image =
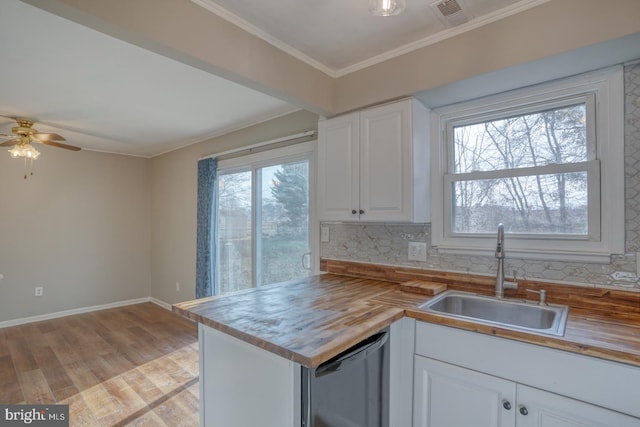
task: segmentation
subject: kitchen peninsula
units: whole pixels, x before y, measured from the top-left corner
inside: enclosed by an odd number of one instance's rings
[[[631,385],[640,383],[640,335],[637,328],[640,309],[640,295],[627,292],[534,282],[523,283],[520,291],[507,290],[507,297],[523,298],[524,288],[549,289],[549,301],[570,305],[570,310],[564,337],[551,337],[510,330],[440,316],[418,309],[430,296],[402,291],[399,283],[415,280],[448,284],[449,288],[488,294],[493,287],[490,277],[333,261],[323,261],[323,267],[330,273],[236,293],[176,304],[173,310],[199,323],[201,354],[201,425],[216,425],[213,418],[217,410],[230,417],[258,414],[262,425],[300,425],[300,367],[313,368],[384,328],[390,327],[390,417],[394,426],[423,425],[419,408],[424,395],[420,389],[419,372],[414,372],[413,362],[426,359],[420,352],[430,353],[427,334],[433,333],[434,340],[450,334],[459,344],[468,338],[478,352],[490,352],[493,346],[507,346],[506,351],[525,354],[540,349],[545,360],[515,360],[504,364],[504,374],[493,372],[494,366],[469,367],[508,379],[520,387],[531,386],[548,389],[551,395],[563,399],[570,397],[591,408],[598,405],[608,408],[603,416],[622,417],[622,425],[640,425],[640,405]],[[575,387],[571,378],[561,383],[538,384],[534,374],[521,375],[516,367],[532,373],[547,369],[553,374],[555,358],[561,363],[586,364],[594,377],[582,375],[585,379],[598,378],[599,390],[581,390],[585,386]],[[234,405],[226,398],[233,395],[234,391],[245,398]],[[623,379],[623,383],[608,388],[606,379]],[[515,416],[515,411],[500,409],[505,417]],[[455,357],[442,352],[429,358]],[[256,410],[247,411],[247,404]],[[430,333],[430,327],[440,328]],[[222,396],[226,389],[231,395]],[[416,362],[416,370],[423,365]]]

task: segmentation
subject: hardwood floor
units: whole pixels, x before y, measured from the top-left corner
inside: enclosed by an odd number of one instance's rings
[[[151,303],[145,303],[0,329],[0,403],[7,404],[69,404],[70,426],[197,426],[199,422],[198,348],[197,329],[195,324]]]

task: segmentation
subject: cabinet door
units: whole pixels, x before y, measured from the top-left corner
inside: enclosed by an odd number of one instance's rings
[[[318,165],[318,216],[321,221],[357,221],[359,216],[359,137],[358,112],[319,122]]]
[[[491,376],[419,356],[415,356],[414,373],[414,427],[513,427],[515,423],[515,397],[516,387],[515,383]]]
[[[548,392],[518,384],[517,388],[518,398],[517,417],[517,427],[524,427],[640,427],[640,419],[632,417],[613,411]]]
[[[360,116],[360,209],[364,212],[360,219],[366,221],[411,221],[412,195],[413,188],[411,106],[411,101],[404,101],[362,111]]]

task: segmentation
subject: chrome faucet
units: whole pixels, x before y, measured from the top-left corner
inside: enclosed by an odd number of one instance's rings
[[[514,281],[504,281],[504,261],[505,257],[504,240],[504,227],[502,223],[498,223],[497,244],[495,256],[498,260],[498,264],[496,276],[495,291],[495,296],[498,298],[504,298],[504,289],[518,289],[518,284],[514,275]]]

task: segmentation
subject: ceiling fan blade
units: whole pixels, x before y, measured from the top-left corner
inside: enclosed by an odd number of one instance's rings
[[[39,140],[37,141],[43,144],[61,148],[73,151],[80,151],[81,149],[80,147],[64,144],[58,142],[46,140],[42,141]]]
[[[66,141],[66,139],[60,135],[55,133],[36,133],[31,136],[41,141],[49,140],[47,141]]]
[[[0,146],[6,147],[7,146],[12,146],[17,144],[20,143],[20,139],[15,139],[11,140],[0,143]]]

